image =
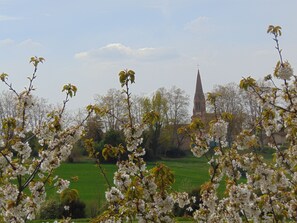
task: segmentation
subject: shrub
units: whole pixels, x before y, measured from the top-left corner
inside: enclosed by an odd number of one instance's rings
[[[66,217],[79,218],[83,218],[86,216],[85,213],[85,207],[86,207],[85,203],[79,200],[79,194],[77,190],[75,189],[67,189],[63,191],[60,196],[61,203],[62,215],[59,217]]]
[[[166,152],[166,157],[173,158],[180,158],[186,156],[186,155],[185,151],[182,150],[178,148],[172,148],[167,151]]]
[[[70,217],[74,219],[80,218],[84,218],[86,217],[85,208],[86,206],[84,202],[78,199],[70,202],[63,202],[55,200],[49,200],[44,203],[39,213],[39,218],[42,219],[60,219],[68,217]]]
[[[55,219],[59,218],[60,219],[68,217],[75,218],[73,219],[80,218],[85,218],[86,216],[85,211],[85,207],[86,207],[85,203],[79,200],[79,195],[77,190],[73,189],[65,189],[60,195],[60,201],[56,200],[50,200],[45,203],[42,207],[39,216],[40,214],[40,219]]]
[[[69,203],[61,203],[62,214],[60,217],[60,218],[65,217],[70,217],[74,219],[81,218],[85,218],[86,216],[85,211],[85,207],[86,207],[85,203],[78,199]],[[69,211],[68,209],[69,206]]]
[[[42,219],[55,219],[60,217],[62,212],[61,208],[61,205],[59,201],[55,200],[48,200],[43,204],[41,210],[40,208],[39,218]]]

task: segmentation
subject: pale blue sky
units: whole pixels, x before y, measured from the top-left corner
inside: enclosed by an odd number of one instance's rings
[[[53,103],[62,100],[61,88],[63,84],[72,83],[78,87],[78,95],[70,104],[71,108],[82,107],[92,102],[95,94],[105,94],[109,88],[119,88],[117,73],[124,68],[133,69],[136,73],[136,85],[131,89],[137,94],[148,94],[161,87],[169,88],[174,85],[183,89],[193,98],[198,63],[205,92],[212,90],[214,85],[240,81],[241,77],[251,75],[257,78],[272,72],[277,58],[273,40],[266,32],[268,24],[282,25],[284,31],[280,41],[284,56],[297,70],[297,0],[164,0],[32,0],[0,0],[0,72],[7,72],[17,89],[21,89],[32,69],[28,62],[31,56],[44,56],[47,62],[40,66],[36,83],[38,94]],[[0,90],[5,89],[4,85],[0,85]]]

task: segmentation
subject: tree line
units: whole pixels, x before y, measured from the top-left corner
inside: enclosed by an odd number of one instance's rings
[[[179,134],[178,129],[191,121],[191,116],[189,112],[190,102],[190,97],[180,88],[174,86],[169,89],[159,88],[149,96],[132,95],[131,100],[131,110],[134,122],[138,124],[144,115],[150,112],[154,112],[155,116],[153,121],[149,123],[143,134],[144,139],[142,144],[146,149],[146,154],[145,158],[149,160],[156,159],[164,156],[175,157],[179,157],[185,155],[185,151],[189,149],[187,137],[183,134]],[[254,133],[258,135],[260,139],[260,148],[263,148],[266,143],[261,122],[261,118],[263,107],[258,98],[246,91],[243,91],[236,83],[229,83],[225,85],[215,85],[211,92],[207,93],[209,99],[206,103],[207,112],[210,116],[215,113],[225,114],[229,114],[229,123],[227,133],[227,141],[230,146],[241,130],[246,127],[251,128],[254,123],[257,123]],[[85,125],[85,138],[89,139],[93,139],[96,148],[100,153],[106,144],[115,146],[119,144],[125,144],[123,133],[123,124],[127,111],[124,95],[121,90],[115,89],[110,89],[103,95],[95,95],[95,104],[106,111],[104,115],[96,114],[92,115],[87,121]],[[32,100],[35,106],[31,107],[28,112],[28,117],[29,129],[39,125],[50,118],[47,115],[55,106],[48,103],[46,99],[40,97],[34,96]],[[9,91],[3,91],[0,95],[0,120],[16,115],[17,107],[15,100],[11,100],[15,95]],[[85,150],[83,140],[79,140],[76,144],[69,160],[74,161],[87,154]],[[71,114],[66,112],[66,118],[65,125],[69,125],[72,123],[78,123],[84,115],[81,111]],[[32,136],[31,145],[34,148],[38,148],[38,143]],[[210,98],[215,98],[216,112],[213,108]],[[258,81],[259,85],[264,89],[266,87],[263,81]]]
[[[153,112],[156,114],[155,119],[147,127],[144,133],[144,138],[143,145],[146,149],[146,159],[156,159],[162,156],[179,156],[182,151],[184,137],[178,134],[178,128],[190,122],[190,116],[189,111],[190,99],[183,89],[174,86],[169,89],[161,88],[157,90],[150,96],[143,96],[133,95],[131,98],[131,110],[134,123],[138,123],[146,113]],[[119,144],[125,144],[125,140],[123,134],[123,125],[127,112],[127,108],[125,104],[125,98],[121,90],[115,89],[110,89],[103,95],[95,95],[95,104],[105,111],[104,115],[98,114],[94,114],[89,118],[85,124],[85,139],[91,139],[94,141],[96,148],[99,152],[108,144],[115,146]],[[35,106],[29,109],[28,114],[28,121],[29,125],[32,129],[45,121],[49,118],[47,115],[55,106],[48,103],[45,99],[35,96],[32,99]],[[10,91],[3,91],[0,95],[0,119],[3,120],[8,117],[15,115],[17,108],[17,104],[11,99],[16,96]],[[83,138],[76,143],[70,158],[71,161],[78,159],[82,155],[87,155],[84,147]],[[69,125],[73,123],[79,123],[84,116],[83,112],[78,111],[71,114],[66,112],[65,125]],[[30,142],[32,147],[38,149],[38,143],[33,136]]]

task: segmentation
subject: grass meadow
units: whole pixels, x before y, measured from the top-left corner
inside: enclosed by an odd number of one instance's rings
[[[107,188],[107,184],[99,169],[92,160],[88,160],[78,163],[63,163],[56,172],[58,176],[71,181],[70,188],[77,189],[79,193],[80,200],[86,203],[86,211],[87,217],[95,216],[105,203],[105,192]],[[177,191],[184,191],[189,192],[193,189],[197,188],[209,179],[208,171],[209,167],[205,158],[197,158],[191,155],[189,155],[183,158],[172,159],[168,158],[158,161],[159,163],[163,163],[172,169],[175,176],[175,182],[172,188]],[[113,175],[117,168],[115,164],[104,164],[102,165],[105,170],[106,175],[110,183],[113,184]],[[47,189],[48,199],[59,199],[58,194],[52,189]],[[272,159],[271,152],[262,154],[267,162]],[[191,221],[186,218],[177,218],[178,222],[182,223]],[[154,162],[148,162],[148,168],[151,169],[156,163]],[[88,219],[78,219],[73,222],[88,222]],[[48,220],[37,220],[33,223],[46,222]],[[224,185],[220,185],[219,192],[224,190]],[[73,178],[77,178],[78,180],[74,182]],[[223,193],[221,193],[222,197]]]
[[[98,167],[91,161],[88,161],[80,163],[65,163],[55,172],[58,176],[71,181],[70,188],[77,189],[79,193],[80,200],[86,203],[86,210],[87,216],[92,216],[104,205],[105,199],[105,192],[107,188],[107,184]],[[187,157],[176,159],[165,159],[158,161],[168,166],[173,170],[175,177],[175,182],[172,189],[179,191],[189,191],[198,187],[204,182],[209,179],[208,170],[208,165],[206,159],[202,158],[199,159],[192,156],[187,156]],[[103,164],[107,177],[110,183],[113,183],[113,174],[117,168],[115,164]],[[47,189],[48,199],[59,199],[58,194],[52,189]],[[153,162],[148,162],[148,168],[151,168],[156,164]],[[79,178],[77,181],[71,180],[75,177]]]

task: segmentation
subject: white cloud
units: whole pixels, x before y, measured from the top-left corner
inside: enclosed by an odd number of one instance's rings
[[[0,40],[0,47],[8,46],[17,47],[27,48],[34,49],[42,47],[42,44],[31,39],[27,39],[20,42],[16,42],[15,40],[7,38],[8,39],[4,39]]]
[[[193,32],[197,32],[206,31],[208,30],[209,22],[210,18],[205,16],[201,16],[189,22],[184,26],[185,30]]]
[[[35,50],[43,46],[42,45],[42,44],[31,39],[28,39],[18,42],[12,39],[8,38],[6,39],[4,39],[0,40],[0,47],[8,47],[12,49],[17,48],[21,48],[26,50],[30,49],[34,49]]]
[[[156,60],[160,60],[160,59],[164,60],[173,58],[178,57],[177,53],[171,49],[163,48],[151,48],[147,47],[143,48],[136,48],[134,49],[130,47],[124,45],[120,43],[112,43],[103,47],[86,51],[80,52],[75,54],[75,59],[92,59],[115,60],[129,60],[133,59],[147,61]]]
[[[42,44],[38,42],[34,41],[31,39],[27,39],[23,41],[18,44],[19,46],[29,48],[38,48],[42,46]]]
[[[19,17],[15,17],[3,15],[0,15],[0,22],[4,21],[19,20],[20,18]]]
[[[14,44],[16,42],[13,40],[8,38],[6,39],[0,40],[0,47],[5,46],[9,46]]]

